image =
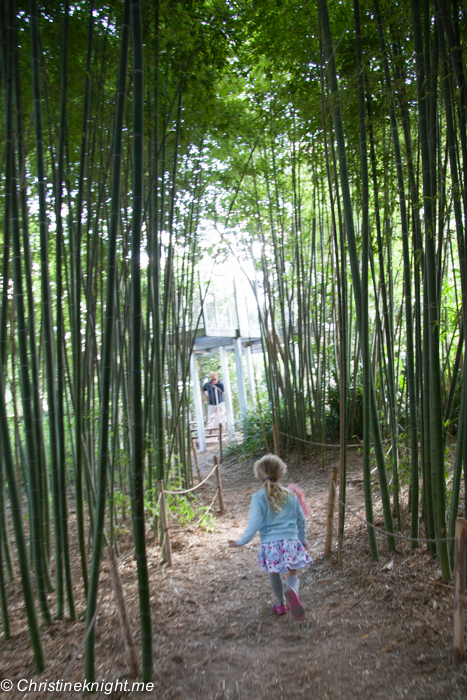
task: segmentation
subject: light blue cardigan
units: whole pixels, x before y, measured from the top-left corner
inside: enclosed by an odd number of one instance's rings
[[[296,494],[287,490],[288,500],[279,504],[282,509],[277,513],[271,507],[267,498],[265,487],[254,494],[250,506],[248,524],[242,536],[235,543],[240,546],[247,544],[259,530],[261,543],[276,541],[286,539],[290,540],[299,539],[302,543],[306,543],[306,520]]]

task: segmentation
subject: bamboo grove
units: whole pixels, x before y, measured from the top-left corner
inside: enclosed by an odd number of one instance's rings
[[[118,545],[121,528],[131,520],[139,597],[143,681],[152,680],[152,617],[146,547],[148,514],[157,500],[157,479],[190,484],[191,355],[212,268],[233,255],[247,269],[256,300],[264,359],[248,421],[259,420],[267,443],[266,416],[279,427],[283,446],[307,451],[314,444],[340,443],[340,495],[345,502],[347,444],[362,442],[365,508],[371,557],[378,559],[374,500],[381,512],[389,550],[395,549],[394,533],[408,524],[414,549],[423,535],[448,580],[454,556],[449,543],[458,513],[466,445],[467,396],[463,368],[466,291],[464,234],[467,212],[467,100],[464,81],[465,7],[456,0],[319,2],[315,4],[258,0],[223,2],[161,0],[69,3],[10,0],[1,4],[2,250],[0,333],[0,598],[4,638],[9,638],[8,582],[19,574],[37,672],[44,669],[40,627],[86,607],[85,676],[95,679],[95,619],[104,544]],[[452,470],[445,451],[456,431]],[[346,512],[341,509],[339,525],[342,548]]]

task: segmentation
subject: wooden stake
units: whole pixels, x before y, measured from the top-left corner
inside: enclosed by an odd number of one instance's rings
[[[197,452],[196,451],[196,439],[192,437],[192,446],[193,456],[197,473],[199,484],[202,480],[199,465]]]
[[[219,460],[221,464],[223,461],[223,445],[222,440],[223,438],[222,423],[219,423]]]
[[[108,563],[112,586],[117,607],[120,625],[131,672],[133,678],[139,678],[139,665],[135,646],[131,629],[131,626],[125,602],[124,594],[118,567],[116,555],[113,546],[108,546],[105,550]]]
[[[220,472],[218,456],[214,456],[214,462],[216,466],[216,473],[218,489],[219,505],[219,511],[221,514],[224,513],[224,506],[222,488]]]
[[[325,543],[324,556],[329,556],[332,551],[333,521],[336,496],[336,489],[338,470],[336,467],[332,467],[329,487],[327,512],[326,527],[326,538]]]
[[[163,551],[165,554],[165,559],[168,566],[172,566],[172,555],[168,522],[166,506],[163,480],[159,479],[157,482],[158,491],[160,495],[160,511],[163,531],[164,533],[164,546]]]
[[[273,435],[274,447],[274,451],[277,456],[280,456],[280,449],[279,436],[277,426],[274,422],[272,426]]]
[[[463,660],[464,654],[464,615],[465,593],[465,565],[466,549],[467,527],[467,520],[463,519],[456,520],[455,539],[455,554],[454,577],[454,642],[453,661],[456,665]]]

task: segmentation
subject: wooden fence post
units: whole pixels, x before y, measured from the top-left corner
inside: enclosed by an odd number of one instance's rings
[[[455,539],[454,592],[454,640],[453,661],[456,665],[463,660],[464,652],[464,620],[465,586],[466,571],[465,567],[466,549],[467,520],[463,519],[456,520]]]
[[[220,472],[218,456],[214,456],[214,461],[216,468],[216,473],[218,490],[219,506],[219,511],[221,514],[224,513],[224,506],[222,488]]]
[[[108,546],[105,550],[108,563],[110,576],[115,599],[117,607],[119,620],[122,633],[132,675],[133,678],[138,678],[139,674],[139,665],[128,613],[125,602],[124,595],[115,552],[113,546]]]
[[[160,509],[162,525],[164,534],[163,549],[165,556],[166,562],[168,566],[172,566],[172,555],[168,522],[165,498],[164,487],[164,483],[162,479],[157,480],[157,485],[160,496]]]
[[[338,470],[336,467],[332,467],[329,486],[326,525],[326,534],[324,556],[329,556],[332,551],[333,521],[334,515],[334,510],[336,498],[336,489]]]
[[[273,423],[272,427],[273,435],[274,447],[274,451],[277,456],[280,456],[280,447],[279,436],[278,432],[277,425],[276,423]]]
[[[223,461],[223,436],[222,423],[219,423],[219,462],[222,463]]]
[[[192,441],[192,448],[195,465],[199,482],[201,482],[201,476],[196,448],[196,443],[195,445],[196,439],[192,437],[191,443]]]

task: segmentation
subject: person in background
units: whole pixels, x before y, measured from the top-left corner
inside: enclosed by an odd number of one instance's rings
[[[224,395],[224,388],[223,383],[219,381],[218,374],[212,370],[210,373],[210,381],[205,383],[202,388],[205,393],[205,398],[208,403],[208,426],[217,428],[220,422],[225,426],[226,418],[226,413]]]

